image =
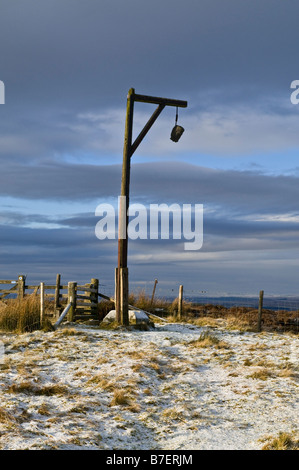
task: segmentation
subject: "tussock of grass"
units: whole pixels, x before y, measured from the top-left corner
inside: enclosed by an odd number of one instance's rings
[[[139,413],[141,409],[140,405],[136,403],[130,403],[126,408],[127,410],[132,412],[133,413]]]
[[[68,394],[68,390],[66,386],[58,384],[39,386],[29,381],[25,382],[18,384],[13,384],[6,390],[10,393],[19,393],[38,396],[42,395],[47,396],[59,395],[63,395]]]
[[[131,367],[134,373],[135,371],[136,373],[140,371],[142,369],[143,365],[142,363],[138,363],[131,366]]]
[[[229,346],[225,342],[220,340],[214,335],[208,332],[203,332],[198,339],[189,342],[188,344],[193,346],[196,347],[202,348],[214,346],[218,349],[223,348],[228,348]]]
[[[114,391],[113,397],[110,403],[110,406],[124,406],[126,410],[133,412],[131,413],[136,413],[140,412],[140,405],[136,403],[133,402],[129,394],[128,395],[128,390],[124,389],[119,389]]]
[[[127,391],[124,389],[123,389],[114,390],[114,392],[113,397],[110,403],[110,406],[125,405],[129,405],[130,403],[130,399],[127,394]]]
[[[0,423],[7,425],[13,425],[17,423],[17,419],[16,418],[12,413],[5,410],[4,408],[0,407]]]
[[[101,374],[96,374],[90,379],[89,379],[87,383],[90,384],[95,384],[95,385],[103,390],[112,391],[115,389],[116,383],[111,380],[109,380],[106,378]]]
[[[49,407],[46,403],[44,403],[37,409],[38,413],[44,416],[49,416],[51,415],[51,411]]]
[[[274,376],[273,371],[269,370],[270,369],[263,368],[263,369],[253,372],[252,374],[247,376],[247,378],[257,379],[262,380],[268,380],[266,379],[271,378]]]
[[[117,322],[111,321],[104,321],[99,324],[98,329],[105,330],[119,330],[123,328],[123,327],[118,324]]]
[[[143,351],[133,350],[135,351],[127,351],[126,354],[129,357],[133,359],[144,359],[146,357],[146,353]]]
[[[82,336],[86,337],[86,333],[75,328],[61,328],[61,329],[56,331],[57,336],[58,335],[69,336]]]
[[[298,375],[295,371],[291,365],[287,364],[288,365],[283,365],[283,366],[279,368],[278,375],[279,377],[290,378],[296,378]]]
[[[44,320],[42,326],[41,324],[42,329],[44,332],[48,332],[55,331],[54,327],[51,321],[47,318],[45,319]]]
[[[172,408],[168,408],[163,411],[162,414],[163,417],[169,420],[180,421],[184,421],[184,417],[186,413],[182,410],[180,408],[180,410]]]
[[[299,439],[294,438],[291,434],[284,432],[280,432],[277,438],[270,438],[272,437],[267,438],[268,442],[262,447],[262,450],[299,450]]]
[[[246,358],[243,363],[244,366],[252,366],[253,364],[252,360],[251,360],[247,358]]]
[[[19,333],[32,331],[40,328],[40,306],[39,299],[36,295],[32,294],[25,297],[21,300],[15,299],[11,299],[4,303],[0,303],[0,329],[6,331],[11,331]]]

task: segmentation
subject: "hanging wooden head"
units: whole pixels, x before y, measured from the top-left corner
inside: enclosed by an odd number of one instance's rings
[[[170,139],[175,142],[178,142],[184,131],[184,128],[181,126],[177,125],[176,124],[172,130]]]
[[[184,129],[183,127],[178,125],[177,123],[178,117],[178,107],[176,110],[176,114],[175,125],[173,129],[172,130],[171,134],[170,139],[175,142],[178,142],[184,131]]]

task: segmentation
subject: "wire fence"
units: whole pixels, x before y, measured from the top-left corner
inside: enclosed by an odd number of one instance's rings
[[[223,293],[202,291],[203,292],[196,292],[183,286],[183,302],[188,305],[185,310],[194,315],[200,317],[207,316],[217,318],[225,318],[229,316],[233,316],[243,321],[247,321],[249,326],[255,329],[258,325],[260,320],[262,329],[268,328],[283,331],[299,332],[299,297],[291,296],[281,296],[264,293],[261,306],[259,292],[255,295],[251,295],[245,294],[237,295],[227,292]],[[162,298],[171,302],[179,296],[179,286],[166,288],[162,288],[156,290],[156,299]],[[133,292],[138,295],[138,291],[150,297],[152,294],[154,282],[149,282],[143,284],[140,288]]]
[[[259,293],[255,296],[250,296],[246,295],[242,296],[225,295],[217,296],[203,294],[198,296],[190,295],[186,291],[183,299],[195,306],[193,312],[199,316],[210,316],[216,318],[224,318],[232,316],[248,322],[248,325],[254,328],[269,329],[281,331],[286,331],[299,332],[299,297],[289,296],[263,295],[261,302]]]
[[[212,295],[208,296],[200,296],[188,295],[188,293],[185,293],[184,298],[187,301],[200,304],[207,304],[211,303],[215,305],[220,305],[227,308],[238,307],[243,307],[257,309],[259,306],[259,295],[253,296],[215,296]],[[278,311],[282,310],[285,311],[299,311],[299,298],[293,297],[288,298],[268,295],[264,295],[263,300],[263,308],[269,310]]]

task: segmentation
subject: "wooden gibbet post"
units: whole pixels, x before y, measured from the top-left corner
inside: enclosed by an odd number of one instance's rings
[[[180,320],[182,319],[183,309],[183,285],[180,285],[179,290],[178,307],[178,319]]]
[[[98,303],[98,294],[99,284],[99,280],[95,278],[92,278],[91,281],[90,287],[94,289],[95,289],[96,292],[92,292],[90,293],[91,309],[91,314],[96,315],[97,315],[98,311],[98,307],[97,309]]]
[[[187,107],[187,101],[169,99],[157,97],[135,94],[134,88],[130,88],[127,98],[126,118],[123,156],[122,177],[121,184],[121,200],[125,200],[123,211],[119,213],[119,218],[118,255],[118,269],[116,272],[116,287],[115,291],[117,295],[115,300],[116,318],[123,325],[129,325],[128,303],[127,302],[129,294],[129,280],[127,264],[128,248],[128,217],[129,199],[130,177],[130,161],[132,156],[152,126],[166,106],[183,107]],[[158,106],[133,143],[132,142],[134,102],[157,104]]]
[[[259,299],[258,316],[257,331],[260,332],[261,332],[262,317],[263,301],[264,292],[262,289],[259,294]]]
[[[40,325],[43,326],[44,320],[45,311],[44,310],[44,297],[45,299],[44,292],[44,282],[41,282],[40,285]]]
[[[54,302],[54,316],[58,319],[60,315],[60,293],[61,275],[59,274],[57,274],[56,279],[55,295]]]
[[[126,318],[124,315],[124,310],[121,309],[121,324],[124,325],[129,325],[129,307],[128,300],[129,302],[128,295],[128,268],[126,267],[124,268],[119,268],[120,286],[120,301],[121,305],[125,307],[127,309],[126,314]]]
[[[73,321],[75,317],[76,305],[76,291],[77,283],[75,282],[68,282],[68,305],[71,301],[72,304],[70,309],[69,309],[67,317],[68,321],[72,322]]]
[[[127,101],[126,116],[124,142],[123,153],[123,160],[121,186],[121,193],[119,213],[118,255],[117,285],[116,290],[118,294],[116,301],[116,319],[123,325],[129,325],[128,303],[125,301],[128,297],[128,292],[129,288],[128,283],[128,276],[123,276],[124,273],[123,268],[127,268],[128,244],[128,220],[129,198],[130,176],[130,166],[132,139],[133,125],[134,96],[135,91],[132,87],[128,92]]]
[[[116,315],[116,321],[119,325],[121,323],[120,310],[119,290],[119,279],[118,268],[115,268],[115,285],[114,300]]]
[[[18,278],[18,299],[20,300],[24,298],[25,294],[25,276],[23,275],[19,275]]]

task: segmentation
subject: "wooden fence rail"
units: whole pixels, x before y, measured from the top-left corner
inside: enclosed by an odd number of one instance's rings
[[[17,285],[16,281],[7,281],[10,283],[14,283],[14,285],[9,289],[3,290],[5,289],[1,289],[0,294],[0,301],[9,295],[14,293],[17,292],[18,285]],[[2,280],[0,283],[3,284],[4,284],[4,282]],[[6,281],[5,283],[6,284]]]
[[[58,319],[54,325],[53,324],[54,329],[58,329],[57,328],[61,323],[65,317],[68,313],[70,309],[72,306],[72,302],[70,302],[65,308]]]

